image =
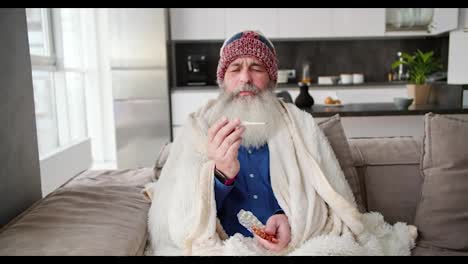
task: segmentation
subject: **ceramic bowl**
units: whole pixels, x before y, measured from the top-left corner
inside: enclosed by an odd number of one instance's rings
[[[413,100],[412,98],[398,97],[397,97],[393,99],[396,107],[399,109],[406,109],[412,104]]]

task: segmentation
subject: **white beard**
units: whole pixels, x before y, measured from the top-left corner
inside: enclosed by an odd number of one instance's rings
[[[265,122],[267,125],[249,125],[245,126],[245,130],[242,136],[242,146],[249,148],[253,147],[257,148],[265,144],[268,140],[278,130],[278,121],[280,117],[280,112],[278,108],[277,98],[270,88],[264,91],[251,96],[242,97],[236,95],[241,91],[259,91],[254,86],[237,88],[233,93],[227,93],[222,89],[217,101],[207,115],[207,120],[210,127],[218,120],[224,116],[231,120],[238,118],[242,121],[259,122]]]

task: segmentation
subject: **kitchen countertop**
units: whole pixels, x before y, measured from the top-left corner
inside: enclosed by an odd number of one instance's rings
[[[351,89],[356,88],[367,88],[384,87],[388,87],[405,86],[407,82],[400,82],[394,81],[396,82],[367,82],[360,84],[346,84],[324,85],[320,85],[316,83],[312,83],[309,87],[312,89],[319,89],[324,88],[322,89],[339,88],[337,89],[343,88],[347,88]],[[177,86],[170,88],[174,91],[181,91],[185,90],[189,91],[198,90],[215,90],[220,88],[215,85],[207,85],[205,86]],[[298,83],[280,83],[277,85],[277,89],[295,88],[299,89]]]
[[[338,114],[343,117],[348,116],[348,117],[369,116],[382,116],[415,115],[423,115],[430,112],[441,114],[468,114],[468,106],[455,106],[433,105],[410,106],[408,109],[401,110],[396,108],[396,106],[392,103],[361,103],[351,104],[352,103],[341,106],[314,105],[309,108],[301,108],[315,117],[329,117]]]
[[[386,88],[395,87],[395,88],[406,87],[407,82],[403,81],[393,81],[391,82],[366,82],[359,84],[326,84],[320,85],[316,83],[311,83],[309,86],[310,90],[325,89],[323,90],[338,89],[355,89],[368,88],[370,89],[378,87],[382,87]],[[175,86],[170,89],[174,91],[193,90],[215,90],[219,88],[217,85],[209,85],[201,86]],[[296,88],[299,90],[299,87],[297,83],[277,83],[277,90]],[[447,81],[438,81],[431,83],[437,85],[447,85]],[[464,89],[468,89],[467,85]]]
[[[325,84],[311,83],[308,88],[321,88],[319,87],[328,88],[354,88],[358,87],[361,88],[365,87],[384,86],[404,86],[408,83],[407,82],[399,81],[395,81],[391,82],[365,82],[358,84]],[[277,87],[280,88],[299,87],[298,83],[279,83]]]

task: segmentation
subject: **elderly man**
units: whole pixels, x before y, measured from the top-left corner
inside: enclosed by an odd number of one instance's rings
[[[221,49],[217,72],[220,94],[217,100],[210,101],[196,112],[191,114],[182,132],[174,141],[170,154],[158,180],[147,187],[147,191],[151,193],[152,205],[149,214],[149,225],[150,239],[153,253],[159,255],[326,255],[408,254],[415,238],[414,229],[403,224],[392,226],[384,222],[380,214],[361,214],[357,209],[354,197],[330,145],[311,115],[302,111],[293,105],[282,102],[274,95],[278,67],[274,45],[258,31],[242,31],[225,40]],[[239,222],[238,214],[241,210],[250,211],[264,225],[262,238]]]

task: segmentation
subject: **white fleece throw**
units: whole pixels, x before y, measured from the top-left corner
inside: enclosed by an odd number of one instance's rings
[[[157,182],[149,184],[147,188],[152,195],[152,204],[149,212],[150,254],[157,255],[244,255],[408,255],[415,242],[414,227],[401,223],[391,225],[385,222],[380,213],[359,213],[351,190],[327,139],[310,114],[302,111],[293,105],[278,101],[282,114],[282,127],[268,142],[270,153],[270,172],[272,189],[279,204],[288,218],[291,228],[291,240],[287,248],[281,252],[271,252],[258,245],[254,239],[237,234],[231,237],[226,235],[217,217],[214,189],[214,161],[208,159],[206,151],[208,125],[204,117],[214,102],[210,101],[196,113],[191,114],[189,120],[181,133],[172,144],[170,153]]]

